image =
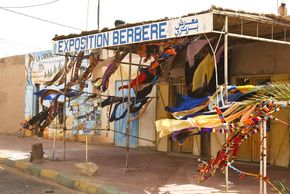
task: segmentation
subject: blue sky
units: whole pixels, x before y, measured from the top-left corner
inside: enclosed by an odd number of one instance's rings
[[[211,0],[213,1],[205,0],[148,0],[144,1],[136,0],[100,0],[101,4],[100,19],[100,28],[106,27],[113,28],[115,19],[120,19],[130,23],[158,19],[166,17],[178,17],[184,15],[209,9],[211,5],[238,10],[244,10],[249,12],[266,13],[272,13],[277,14],[277,4],[279,5],[283,2],[290,6],[290,0]],[[62,35],[73,33],[79,33],[82,31],[69,28],[47,23],[20,15],[1,9],[0,10],[0,57],[22,54],[43,50],[47,50],[52,48],[51,40],[55,34]],[[37,17],[69,26],[83,30],[87,29],[87,8],[88,0],[59,0],[54,3],[43,6],[28,8],[9,8],[10,10],[20,12],[32,16]],[[50,2],[54,0],[0,0],[0,7],[17,7]],[[88,30],[97,29],[97,0],[89,0]]]

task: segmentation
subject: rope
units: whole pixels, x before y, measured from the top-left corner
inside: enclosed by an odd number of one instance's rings
[[[127,137],[127,134],[120,131],[114,130],[109,128],[107,129],[95,129],[81,130],[77,130],[80,131],[84,131],[84,132],[89,134],[91,131],[99,131],[97,130],[108,131],[106,132],[110,131],[126,135]],[[148,139],[140,137],[133,135],[128,134],[129,137],[131,137],[139,139],[150,142],[154,144],[155,144],[155,141]]]

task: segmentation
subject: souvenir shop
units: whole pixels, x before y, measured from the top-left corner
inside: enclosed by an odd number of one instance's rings
[[[290,86],[288,82],[290,74],[290,57],[287,53],[290,48],[289,35],[289,20],[279,16],[240,12],[213,7],[206,11],[177,18],[131,24],[122,24],[113,29],[81,33],[77,35],[57,36],[53,38],[53,54],[65,58],[63,66],[52,79],[44,83],[45,88],[37,93],[43,106],[44,98],[51,98],[50,105],[45,107],[37,116],[27,122],[32,125],[38,122],[41,135],[54,118],[69,105],[73,111],[88,102],[92,102],[97,109],[89,109],[84,118],[94,121],[91,113],[100,109],[100,124],[85,122],[81,128],[78,123],[72,126],[72,134],[99,135],[99,139],[106,139],[118,146],[126,147],[129,155],[129,149],[141,146],[155,147],[157,151],[188,153],[200,158],[198,181],[204,181],[219,172],[225,172],[226,187],[228,184],[228,169],[230,168],[241,176],[251,176],[260,179],[261,193],[265,193],[267,184],[273,185],[266,173],[267,162],[273,165],[289,167],[289,111],[287,107],[290,99]],[[248,173],[234,167],[234,160],[244,160],[254,162],[260,162],[261,168],[257,174]],[[48,89],[47,87],[55,84],[62,85],[62,89]],[[82,96],[83,103],[73,103]],[[82,66],[82,60],[87,60],[87,66]],[[91,84],[91,89],[87,91],[88,80]],[[64,130],[67,122],[62,121]]]

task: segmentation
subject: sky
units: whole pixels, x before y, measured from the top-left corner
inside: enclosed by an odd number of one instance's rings
[[[65,35],[73,33],[79,34],[83,30],[92,30],[97,29],[97,12],[98,0],[0,0],[0,58],[4,57],[33,52],[52,49],[52,38],[56,35]],[[210,0],[146,0],[142,1],[138,0],[100,0],[100,29],[105,27],[114,28],[114,21],[117,19],[123,20],[127,23],[132,23],[158,19],[166,17],[178,17],[192,13],[198,12],[209,9],[213,5],[220,7],[238,10],[243,10],[248,12],[265,13],[272,13],[277,14],[277,5],[285,3],[290,6],[290,0]],[[50,21],[56,23],[66,25],[62,26],[45,22],[29,17],[14,13],[16,12]],[[50,3],[46,5],[33,7],[26,6]]]

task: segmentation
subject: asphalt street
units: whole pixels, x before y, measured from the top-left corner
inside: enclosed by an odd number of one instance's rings
[[[47,193],[56,194],[81,194],[81,192],[74,191],[63,187],[59,185],[46,181],[41,180],[37,178],[23,173],[11,168],[8,168],[4,166],[0,165],[0,194],[49,194]]]

